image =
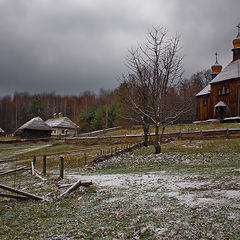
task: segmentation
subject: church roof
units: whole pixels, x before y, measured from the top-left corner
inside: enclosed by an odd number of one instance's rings
[[[209,84],[204,88],[200,91],[200,92],[196,94],[197,98],[199,96],[201,96],[205,95],[210,94],[211,88],[210,84]]]
[[[52,127],[59,128],[66,128],[75,129],[80,127],[73,122],[67,117],[59,117],[61,118],[57,118],[49,119],[45,123]]]
[[[220,107],[227,107],[227,106],[223,101],[220,101],[214,106],[215,108]]]
[[[4,129],[3,131],[0,127],[0,133],[4,133]]]
[[[20,130],[28,129],[35,130],[43,130],[50,131],[53,129],[48,125],[39,117],[34,117],[36,118],[33,118],[24,124],[15,131],[16,132]]]
[[[240,78],[240,59],[237,60],[232,62],[231,62],[213,79],[210,83],[210,84],[219,82],[233,79],[238,78]]]

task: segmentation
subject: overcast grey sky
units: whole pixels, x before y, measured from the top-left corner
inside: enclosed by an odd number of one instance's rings
[[[240,0],[125,0],[0,0],[0,96],[13,93],[27,91],[33,93],[49,92],[54,91],[58,94],[79,94],[86,90],[96,91],[101,88],[112,89],[119,85],[117,78],[126,71],[124,61],[128,49],[144,41],[147,31],[152,25],[166,27],[173,36],[177,32],[181,34],[181,43],[184,60],[185,75],[189,77],[194,72],[209,68],[215,62],[214,53],[219,51],[219,62],[224,66],[232,60],[232,41],[237,34],[236,26],[240,20]]]

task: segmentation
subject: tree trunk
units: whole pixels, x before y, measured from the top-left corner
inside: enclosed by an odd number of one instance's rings
[[[154,145],[155,149],[155,153],[157,154],[161,153],[160,137],[159,134],[159,126],[157,125],[155,125],[155,141]]]
[[[148,146],[148,139],[149,129],[149,125],[147,124],[146,124],[142,125],[142,126],[144,134],[144,146]]]

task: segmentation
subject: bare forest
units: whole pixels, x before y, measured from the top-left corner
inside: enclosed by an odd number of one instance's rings
[[[38,116],[42,117],[45,120],[51,118],[55,112],[56,113],[62,112],[64,116],[68,116],[73,121],[77,123],[80,127],[80,132],[84,132],[122,125],[129,126],[137,123],[136,122],[127,120],[122,117],[122,111],[125,107],[124,102],[120,100],[124,98],[123,94],[127,88],[126,84],[122,83],[118,88],[110,91],[101,89],[99,95],[92,92],[85,92],[78,96],[61,96],[53,93],[30,94],[26,92],[22,93],[15,92],[12,96],[8,95],[0,97],[0,126],[6,133],[10,134],[21,125],[33,117]],[[192,75],[188,80],[187,78],[183,79],[169,90],[171,93],[171,103],[176,103],[180,104],[188,99],[192,100],[191,110],[180,117],[177,122],[182,123],[190,123],[194,121],[196,117],[196,109],[195,94],[201,90],[206,85],[209,80],[210,72],[209,70],[205,70]]]

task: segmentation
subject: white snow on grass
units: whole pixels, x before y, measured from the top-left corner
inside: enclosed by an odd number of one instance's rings
[[[94,185],[95,185],[102,190],[107,190],[116,191],[119,193],[124,193],[121,198],[122,201],[123,199],[134,195],[137,202],[144,203],[160,196],[169,198],[173,198],[181,204],[191,207],[202,206],[210,204],[220,204],[227,200],[226,198],[240,198],[240,190],[222,191],[214,192],[215,194],[210,197],[205,197],[205,194],[209,194],[211,190],[205,191],[199,191],[200,186],[210,185],[210,182],[205,181],[193,180],[194,176],[179,175],[170,175],[163,171],[156,171],[158,172],[153,172],[138,174],[110,174],[76,175],[68,175],[68,178],[76,180],[81,179],[85,181],[92,181]],[[114,197],[107,200],[109,202],[120,200],[118,197]],[[193,189],[197,191],[186,193],[187,189]],[[197,179],[200,176],[196,176]]]
[[[218,191],[217,193],[224,197],[228,199],[239,199],[240,201],[240,190],[225,190],[221,191]]]

